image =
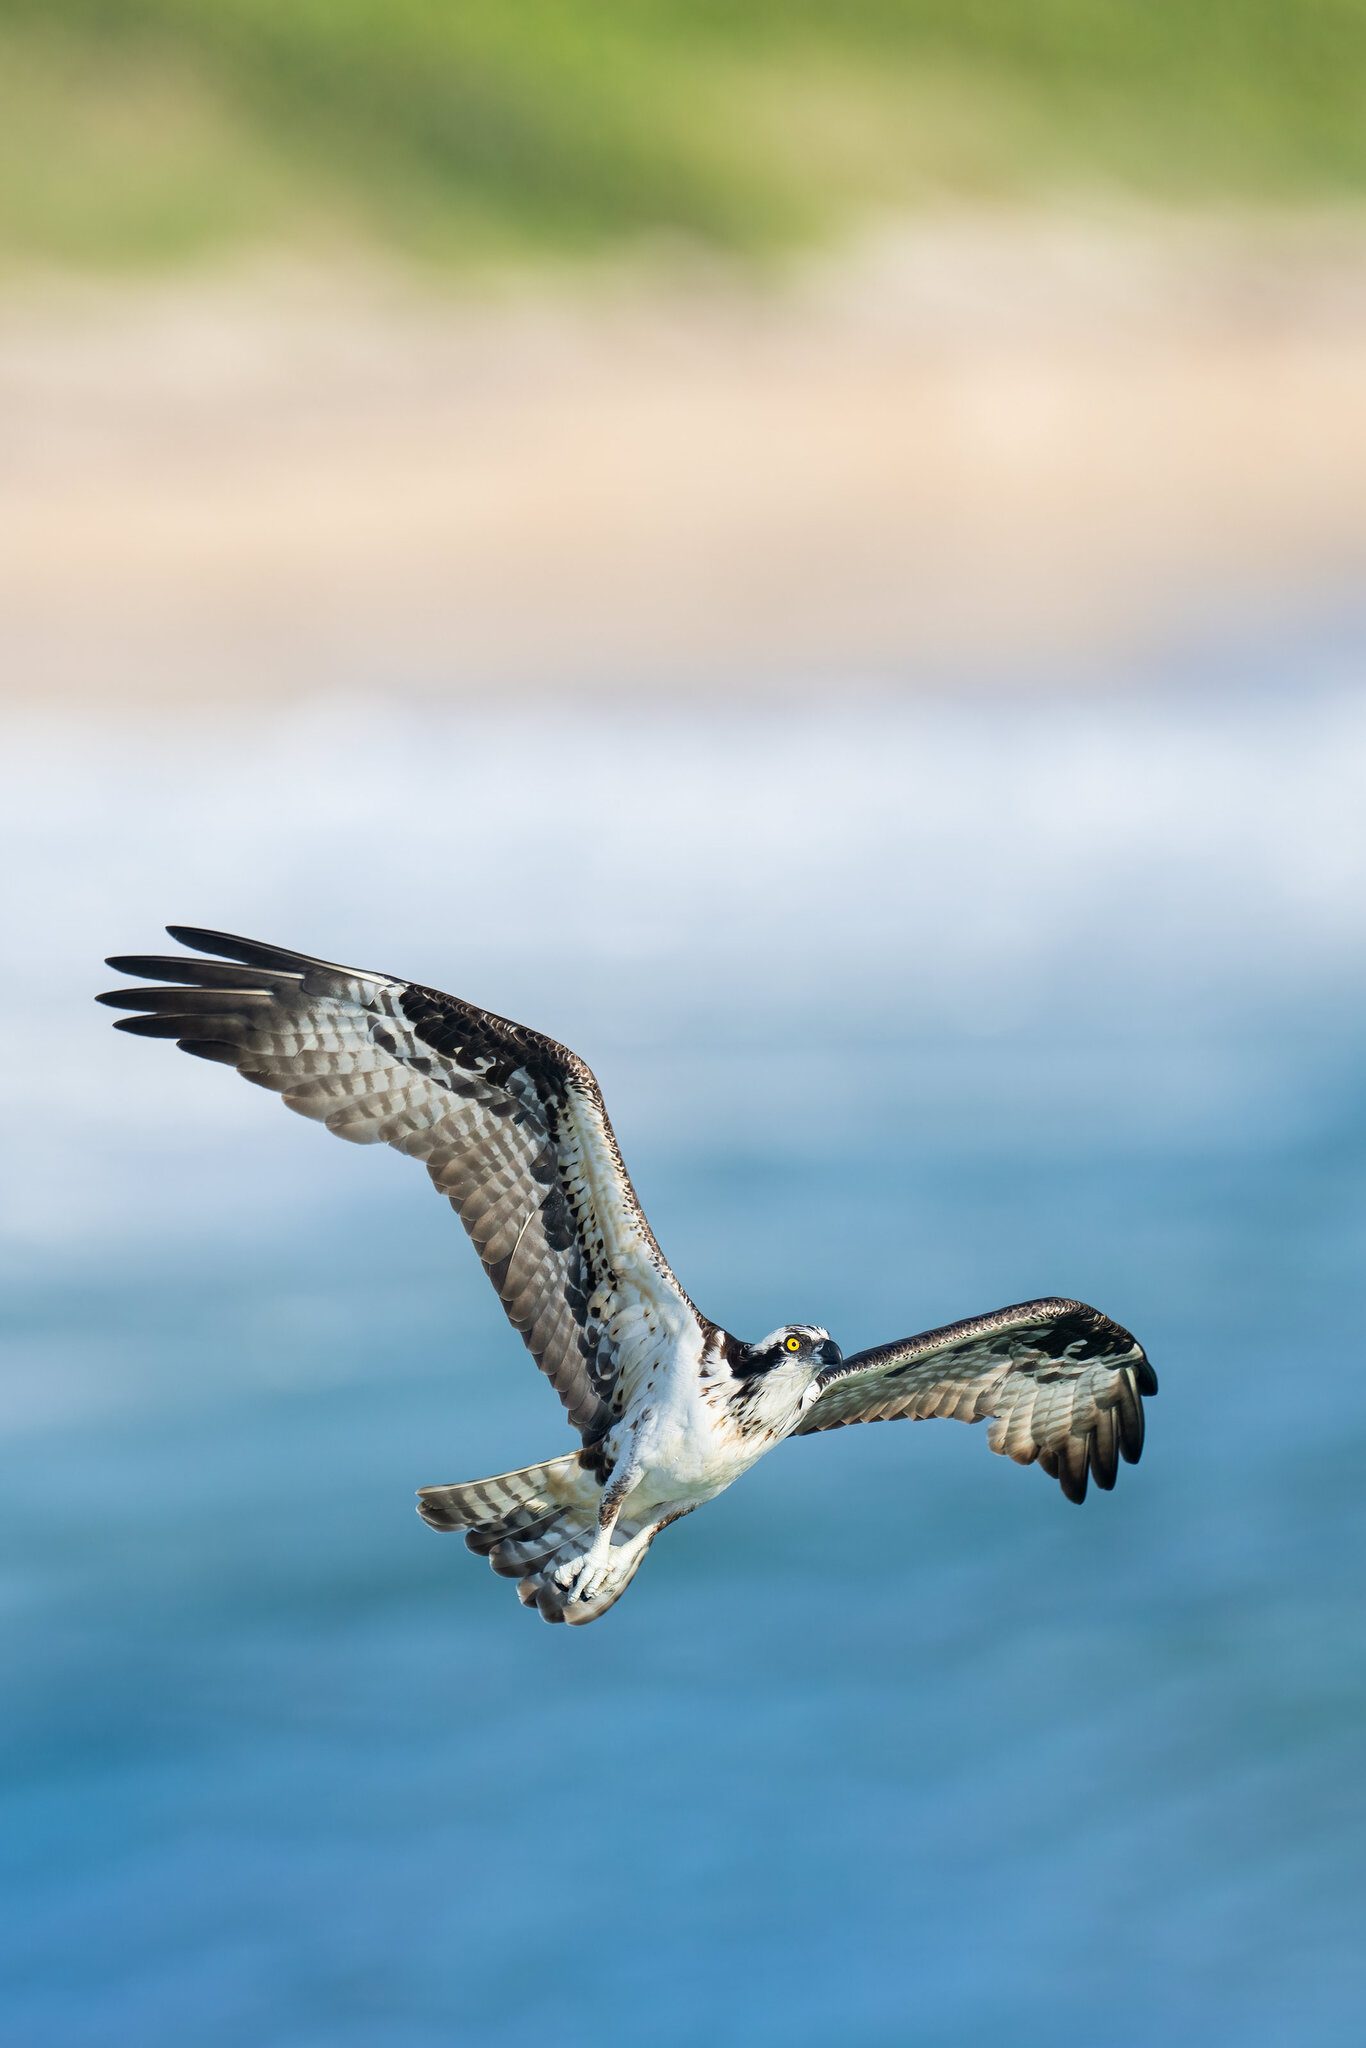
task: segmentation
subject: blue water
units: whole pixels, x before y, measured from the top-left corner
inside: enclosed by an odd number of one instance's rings
[[[1366,699],[1342,660],[1210,695],[1159,683],[1093,699],[687,708],[633,720],[591,703],[508,725],[426,708],[323,702],[269,721],[6,735],[0,851],[14,891],[0,1065],[8,1146],[0,1210],[5,1366],[0,1422],[0,1605],[5,1645],[0,2034],[24,2048],[413,2048],[595,2043],[1263,2044],[1359,2042],[1366,2027],[1366,1276]],[[785,1446],[721,1501],[664,1536],[621,1606],[584,1632],[543,1627],[482,1564],[417,1522],[412,1488],[520,1464],[568,1443],[556,1402],[505,1325],[461,1233],[410,1162],[340,1146],[226,1073],[114,1035],[90,1001],[103,951],[148,948],[166,919],[206,921],[429,979],[557,1032],[594,1060],[657,1235],[703,1308],[745,1334],[816,1318],[852,1347],[1047,1290],[1083,1295],[1138,1331],[1163,1377],[1143,1464],[1079,1511],[959,1425],[871,1428]]]

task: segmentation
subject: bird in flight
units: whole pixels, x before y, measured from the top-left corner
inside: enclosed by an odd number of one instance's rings
[[[170,937],[191,951],[172,956],[112,956],[109,967],[158,985],[121,988],[98,999],[130,1013],[116,1027],[229,1066],[353,1143],[385,1143],[421,1161],[464,1225],[511,1322],[563,1401],[581,1446],[549,1461],[483,1480],[421,1488],[418,1511],[434,1530],[456,1531],[547,1620],[586,1624],[610,1608],[631,1582],[659,1531],[714,1498],[783,1439],[878,1419],[945,1417],[988,1424],[989,1447],[1023,1465],[1037,1463],[1079,1504],[1091,1479],[1108,1491],[1122,1459],[1137,1462],[1144,1442],[1143,1397],[1157,1393],[1157,1379],[1138,1341],[1099,1311],[1069,1298],[1038,1298],[845,1357],[822,1326],[794,1322],[747,1343],[702,1315],[672,1272],[641,1210],[594,1075],[579,1056],[543,1034],[428,987],[210,930],[171,925]]]

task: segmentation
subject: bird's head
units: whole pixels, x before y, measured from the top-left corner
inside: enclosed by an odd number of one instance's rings
[[[813,1381],[822,1371],[841,1362],[843,1354],[823,1327],[804,1324],[790,1324],[779,1328],[754,1344],[745,1346],[740,1365],[741,1372],[748,1378],[779,1370]]]

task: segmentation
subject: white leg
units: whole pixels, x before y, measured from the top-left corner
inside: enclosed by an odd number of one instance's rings
[[[626,1499],[642,1475],[634,1466],[614,1470],[605,1488],[599,1508],[597,1533],[587,1551],[556,1569],[554,1576],[559,1585],[572,1588],[575,1600],[589,1600],[598,1589],[609,1567],[615,1529]]]

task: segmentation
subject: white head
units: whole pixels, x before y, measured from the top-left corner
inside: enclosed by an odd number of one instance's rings
[[[823,1327],[804,1324],[783,1325],[756,1343],[745,1346],[734,1370],[749,1383],[765,1382],[764,1392],[804,1407],[816,1398],[820,1373],[841,1362],[843,1354]]]

